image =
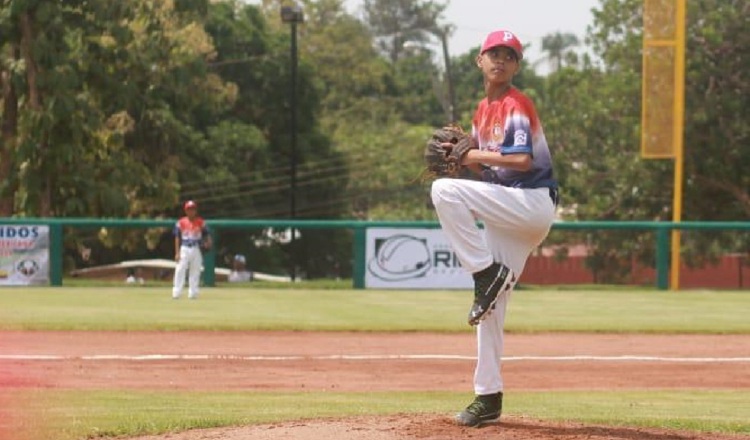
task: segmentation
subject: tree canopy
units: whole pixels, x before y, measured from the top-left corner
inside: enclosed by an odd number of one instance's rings
[[[59,3],[39,0],[4,0],[0,9],[0,216],[173,217],[184,199],[195,198],[208,218],[284,218],[290,216],[291,108],[290,29],[279,17],[280,0],[265,0],[258,6],[234,0],[73,0]],[[365,0],[360,11],[348,11],[342,0],[303,0],[304,22],[299,25],[297,186],[298,218],[435,219],[419,179],[423,142],[432,127],[446,123],[448,89],[454,92],[458,122],[468,129],[476,103],[483,95],[482,78],[474,63],[478,48],[444,59],[436,47],[452,28],[442,15],[447,3],[421,0]],[[563,219],[670,220],[673,186],[672,161],[640,158],[642,0],[600,0],[584,40],[559,32],[542,37],[542,50],[555,68],[542,77],[526,62],[514,82],[535,100],[549,140],[563,193]],[[748,116],[750,35],[745,31],[750,5],[740,0],[691,0],[688,5],[684,220],[743,220],[750,215],[750,178],[743,168],[750,162]],[[303,238],[295,250],[309,275],[328,273],[328,263],[348,253],[349,238],[322,234]],[[603,267],[631,257],[653,261],[651,237],[613,237],[598,236],[595,259]],[[697,259],[749,245],[722,237],[689,237],[684,248]],[[164,245],[158,236],[132,232],[107,235],[107,244],[141,252]],[[227,253],[251,245],[263,232],[229,235],[222,246]],[[287,265],[291,252],[269,251],[258,258],[270,265]],[[331,248],[324,259],[304,258],[322,248]]]

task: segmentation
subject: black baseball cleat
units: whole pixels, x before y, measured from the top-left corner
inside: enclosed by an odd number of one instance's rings
[[[502,410],[502,404],[503,392],[485,395],[477,395],[473,402],[465,409],[461,413],[457,414],[455,420],[458,425],[469,427],[478,427],[483,424],[495,421],[500,418]]]
[[[500,292],[510,291],[517,280],[512,270],[503,264],[494,263],[487,268],[479,272],[473,274],[475,285],[474,301],[468,316],[468,323],[473,326],[477,324],[486,317],[497,301]]]

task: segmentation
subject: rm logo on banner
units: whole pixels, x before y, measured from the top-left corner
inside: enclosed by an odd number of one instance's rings
[[[461,266],[441,230],[433,229],[369,228],[367,233],[365,286],[369,288],[384,288],[403,289],[408,288],[431,289],[471,289],[473,285],[471,277]]]

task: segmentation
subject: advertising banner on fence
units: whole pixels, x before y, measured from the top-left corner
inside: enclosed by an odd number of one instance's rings
[[[49,227],[36,225],[0,225],[0,286],[15,286],[49,284]]]
[[[441,229],[368,228],[366,238],[366,253],[365,288],[417,289],[473,289],[472,277],[462,268]]]

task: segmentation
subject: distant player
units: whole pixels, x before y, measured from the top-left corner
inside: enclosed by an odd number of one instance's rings
[[[475,63],[483,73],[486,97],[479,102],[472,123],[472,135],[478,148],[469,150],[462,162],[478,175],[479,180],[443,178],[433,182],[431,194],[441,225],[463,267],[473,275],[475,286],[474,301],[468,315],[469,325],[477,325],[478,358],[474,376],[475,400],[463,411],[456,416],[457,423],[464,426],[476,426],[499,418],[502,410],[503,384],[500,370],[504,334],[503,329],[507,304],[511,292],[524,267],[529,254],[547,235],[554,219],[557,200],[557,183],[553,176],[551,157],[540,120],[530,99],[511,85],[512,79],[519,70],[523,55],[521,43],[512,32],[496,31],[487,35]],[[484,232],[476,226],[477,219],[484,224]]]
[[[246,267],[246,260],[245,256],[241,254],[234,255],[232,269],[228,277],[228,282],[232,283],[237,282],[246,282],[252,280],[252,272],[248,271]]]
[[[174,228],[175,260],[177,264],[175,270],[172,295],[173,299],[178,299],[181,295],[187,273],[189,281],[188,297],[195,300],[198,296],[202,262],[202,249],[211,249],[211,237],[203,219],[197,215],[197,204],[190,199],[184,205],[185,216],[179,219]]]

